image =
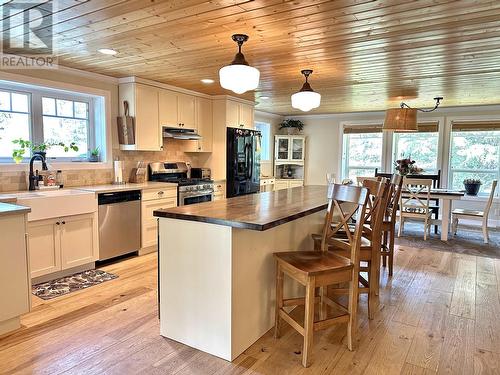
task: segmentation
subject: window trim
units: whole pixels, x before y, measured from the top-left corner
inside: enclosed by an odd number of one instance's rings
[[[94,142],[93,146],[88,145],[88,147],[94,147],[98,144],[101,149],[101,161],[97,162],[90,162],[84,159],[76,159],[72,157],[50,159],[51,164],[59,169],[66,170],[70,169],[75,170],[90,169],[109,169],[112,165],[111,96],[111,91],[92,87],[80,86],[73,84],[36,78],[28,76],[4,72],[0,72],[0,88],[15,92],[26,93],[32,95],[32,90],[48,94],[47,96],[56,96],[63,99],[68,97],[77,98],[77,102],[90,97],[93,103],[89,106],[89,121],[93,122],[94,126],[88,126],[92,132],[90,140]],[[10,157],[5,163],[5,157],[0,162],[0,171],[23,171],[27,170],[27,158],[17,165]],[[31,109],[30,120],[33,121],[33,100],[30,101]],[[35,136],[32,133],[33,126],[30,126],[30,140]],[[99,124],[98,128],[95,126],[98,120]],[[39,111],[41,112],[41,98]]]
[[[267,147],[268,147],[269,152],[269,156],[267,159],[263,159],[261,154],[261,162],[271,162],[273,158],[272,145],[273,147],[272,130],[272,126],[270,122],[260,121],[254,121],[254,125],[256,130],[258,130],[257,127],[258,124],[262,124],[267,126],[268,127],[269,135],[268,133],[269,138]]]

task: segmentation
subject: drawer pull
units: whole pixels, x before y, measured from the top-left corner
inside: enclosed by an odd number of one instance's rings
[[[158,195],[162,195],[165,193],[163,191],[159,191],[158,194]]]

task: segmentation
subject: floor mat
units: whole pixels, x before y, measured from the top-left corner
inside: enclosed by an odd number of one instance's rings
[[[78,273],[32,286],[32,293],[36,296],[45,300],[47,300],[96,285],[100,284],[104,282],[118,278],[118,276],[101,270],[94,269]]]

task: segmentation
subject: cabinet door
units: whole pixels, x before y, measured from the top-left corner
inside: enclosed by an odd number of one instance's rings
[[[158,89],[147,85],[137,84],[136,87],[136,94],[135,111],[136,117],[135,121],[136,125],[136,144],[138,150],[146,150],[157,151],[162,149],[162,141],[161,128],[159,124],[159,98]]]
[[[160,127],[180,127],[178,117],[178,94],[172,91],[161,89],[159,91],[159,123]]]
[[[290,181],[289,182],[289,187],[291,188],[295,187],[299,187],[303,186],[303,181],[301,180],[292,180]]]
[[[291,137],[291,145],[290,160],[297,161],[304,161],[304,159],[305,139],[302,137]]]
[[[290,138],[286,136],[276,136],[275,141],[275,161],[287,161],[289,160],[290,148]]]
[[[157,245],[157,219],[152,215],[155,210],[173,207],[177,206],[177,198],[170,198],[168,199],[157,200],[142,202],[141,211],[141,230],[142,234],[141,239],[141,247],[144,248]]]
[[[274,189],[275,191],[278,190],[287,189],[289,188],[289,184],[288,181],[282,181],[276,180],[274,185]]]
[[[202,137],[202,139],[198,141],[198,151],[203,152],[212,152],[213,142],[213,115],[212,102],[210,99],[202,98],[196,98],[196,110],[197,128],[198,132]]]
[[[80,215],[78,216],[60,218],[61,242],[61,247],[62,269],[66,269],[93,262],[95,260],[94,255],[94,215]]]
[[[0,218],[0,236],[2,239],[2,246],[0,246],[0,292],[2,296],[2,302],[0,310],[0,322],[16,317],[29,311],[31,294],[29,282],[26,237],[25,215],[7,215]]]
[[[227,100],[226,103],[226,126],[231,127],[240,127],[240,116],[239,114],[240,106],[238,102],[230,101],[232,100]]]
[[[56,224],[60,219],[51,219],[49,220],[43,220],[28,223],[28,238],[30,257],[31,278],[34,278],[62,270],[61,269],[60,235],[59,235],[61,225]]]
[[[183,94],[178,94],[177,100],[178,102],[178,121],[181,127],[191,129],[196,129],[195,118],[195,97],[191,95]]]
[[[240,104],[240,108],[239,112],[240,116],[239,123],[248,129],[254,129],[254,110],[253,106],[244,104]]]

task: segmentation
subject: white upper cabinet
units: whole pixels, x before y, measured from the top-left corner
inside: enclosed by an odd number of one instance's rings
[[[251,105],[237,102],[231,100],[227,100],[226,107],[226,118],[228,127],[233,127],[250,129],[254,129],[254,107]]]
[[[196,128],[196,121],[195,96],[186,94],[178,93],[174,91],[162,89],[159,89],[159,122],[161,127],[171,127],[192,129]]]
[[[296,162],[303,163],[305,158],[305,136],[296,136],[276,135],[275,138],[275,162]]]
[[[124,149],[158,151],[162,149],[163,143],[161,132],[161,128],[159,124],[159,89],[155,87],[143,84],[135,83],[126,83],[119,86],[120,106],[120,116],[124,115],[123,101],[127,101],[129,105],[130,115],[135,117],[135,145],[129,145],[123,146]]]
[[[187,152],[212,152],[213,146],[213,108],[212,101],[206,98],[196,97],[195,101],[196,115],[196,119],[195,128],[200,136],[203,137],[199,140],[191,141],[190,146],[187,150]]]

